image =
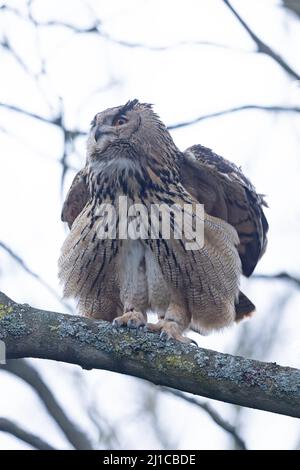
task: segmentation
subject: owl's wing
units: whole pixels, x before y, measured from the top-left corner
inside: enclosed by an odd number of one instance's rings
[[[61,216],[61,220],[68,223],[69,228],[71,228],[74,221],[81,212],[85,206],[88,200],[89,196],[89,192],[88,187],[86,181],[86,169],[84,168],[78,172],[74,178],[66,197],[62,209]]]
[[[268,207],[262,195],[258,194],[251,183],[237,166],[215,153],[210,149],[200,145],[194,145],[185,151],[181,160],[181,176],[182,184],[190,194],[203,204],[206,212],[211,215],[225,220],[237,230],[240,242],[238,249],[242,264],[243,274],[247,277],[251,275],[257,263],[266,250],[268,225],[262,206]]]

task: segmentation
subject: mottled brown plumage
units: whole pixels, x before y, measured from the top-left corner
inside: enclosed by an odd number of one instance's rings
[[[266,234],[268,227],[262,208],[264,200],[236,166],[204,147],[196,145],[182,153],[175,145],[168,131],[148,104],[142,104],[135,100],[123,106],[109,109],[95,116],[88,140],[86,166],[76,176],[68,193],[62,212],[62,220],[68,223],[71,230],[62,248],[62,253],[59,261],[60,277],[64,285],[64,294],[78,299],[80,313],[93,317],[113,321],[117,324],[137,327],[146,323],[148,310],[157,311],[160,321],[149,328],[182,341],[190,341],[181,334],[188,327],[203,333],[226,326],[251,314],[255,308],[251,301],[239,290],[240,274],[250,275],[266,248]],[[154,204],[177,205],[179,211],[187,204],[204,204],[204,246],[199,250],[186,250],[184,241],[175,238],[165,239],[100,239],[99,234],[108,220],[98,210],[105,202],[119,208],[119,196],[126,196],[129,203],[139,203],[150,211]],[[121,223],[117,217],[117,230]]]

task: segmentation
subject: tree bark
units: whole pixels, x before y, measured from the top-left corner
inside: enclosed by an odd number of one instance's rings
[[[116,330],[110,323],[33,308],[26,304],[18,304],[0,292],[0,339],[5,342],[7,358],[23,358],[27,357],[48,359],[80,365],[84,369],[102,369],[134,376],[162,385],[210,398],[247,407],[263,410],[300,418],[300,370],[280,366],[275,363],[267,363],[173,342],[164,343],[157,334],[126,329]]]

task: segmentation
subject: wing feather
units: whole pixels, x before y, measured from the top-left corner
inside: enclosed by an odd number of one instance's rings
[[[210,149],[200,145],[194,145],[185,151],[181,160],[181,174],[182,182],[189,193],[204,205],[206,212],[214,217],[218,217],[226,221],[236,229],[239,236],[240,243],[238,249],[242,264],[243,274],[247,277],[251,275],[257,263],[266,250],[268,224],[262,208],[267,205],[262,195],[258,194],[252,184],[237,166],[215,153]]]
[[[86,180],[86,169],[84,168],[78,172],[74,178],[66,197],[63,206],[61,214],[61,220],[68,223],[69,228],[71,228],[73,223],[77,217],[82,211],[89,199],[89,195],[88,186]]]

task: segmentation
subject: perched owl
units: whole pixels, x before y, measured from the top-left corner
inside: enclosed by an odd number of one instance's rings
[[[240,275],[250,276],[266,248],[268,225],[262,209],[266,204],[249,181],[236,166],[201,145],[195,145],[183,152],[178,149],[168,131],[150,105],[134,100],[121,106],[105,110],[94,117],[88,139],[86,166],[76,175],[63,205],[62,220],[68,223],[71,230],[63,245],[59,262],[59,275],[64,287],[64,295],[77,298],[80,313],[93,318],[113,321],[114,325],[136,328],[146,325],[149,330],[160,331],[162,338],[172,338],[184,342],[192,341],[182,334],[189,328],[203,334],[225,327],[253,313],[256,307],[239,289]],[[190,211],[186,227],[190,234],[198,224],[201,242],[191,249],[187,245],[190,238],[185,232],[180,232],[179,221],[186,208]],[[130,206],[139,207],[144,216],[139,218],[132,237],[124,228],[124,215],[127,224],[136,221],[130,211]],[[171,232],[167,237],[162,233],[160,208],[162,204],[170,217]],[[155,324],[146,323],[148,311],[156,312],[160,320]],[[198,206],[202,206],[202,212],[193,211]]]

